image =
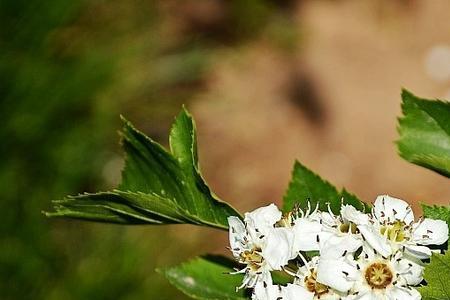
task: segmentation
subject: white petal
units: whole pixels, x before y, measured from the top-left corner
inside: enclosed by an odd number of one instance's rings
[[[290,259],[294,258],[297,254],[293,255],[292,247],[293,239],[293,233],[289,228],[275,228],[270,231],[267,236],[266,242],[266,246],[262,250],[262,255],[269,266],[273,270],[280,270],[282,266],[286,265]]]
[[[295,284],[287,284],[287,286],[283,288],[282,294],[283,300],[296,300],[300,299],[305,300],[312,300],[314,297],[314,293],[310,292],[303,287]]]
[[[390,222],[397,220],[403,221],[407,224],[411,224],[414,220],[413,212],[409,204],[403,200],[385,195],[381,195],[376,198],[373,208],[373,212],[376,218],[382,223],[385,221]]]
[[[229,235],[230,247],[232,248],[233,252],[237,249],[241,249],[242,248],[242,244],[241,243],[243,240],[246,233],[245,227],[241,220],[237,217],[233,216],[229,216],[231,217],[228,217],[229,231]]]
[[[368,244],[379,253],[384,257],[385,257],[389,256],[392,252],[392,250],[388,242],[385,237],[384,237],[373,227],[369,225],[359,225],[358,228],[360,232],[363,236]]]
[[[374,295],[372,295],[372,291],[369,290],[369,291],[362,292],[358,291],[360,293],[356,295],[358,296],[351,296],[347,299],[357,300],[378,300],[378,298],[374,298]],[[348,298],[344,298],[346,299]]]
[[[405,245],[406,251],[411,255],[419,259],[427,259],[431,257],[432,252],[429,248],[425,246],[411,245]]]
[[[362,240],[355,235],[351,234],[342,236],[333,235],[327,239],[323,238],[323,235],[320,235],[320,243],[321,245],[320,249],[320,253],[321,257],[324,257],[328,259],[337,258],[341,257],[348,253],[352,253],[362,246]]]
[[[389,300],[404,300],[418,300],[422,299],[420,294],[416,289],[412,288],[409,289],[400,287],[393,287],[387,291],[387,295]]]
[[[446,222],[442,220],[436,220],[425,218],[415,229],[413,233],[412,240],[413,241],[423,245],[440,245],[444,243],[448,240],[449,231],[448,230],[448,226]]]
[[[322,226],[319,222],[310,220],[306,218],[301,218],[294,221],[295,222],[293,227],[294,237],[294,241],[293,250],[294,252],[303,251],[308,251],[319,250],[319,241],[318,234],[322,231]]]
[[[273,227],[274,224],[281,219],[282,214],[275,204],[270,204],[270,205],[263,207],[257,209],[251,212],[245,213],[245,217],[244,220],[249,226],[254,228],[260,231],[263,231],[269,228]]]
[[[368,222],[368,215],[361,212],[357,210],[354,206],[350,205],[342,205],[341,210],[340,212],[342,217],[345,221],[354,223],[358,225],[363,224],[367,224]]]
[[[270,283],[266,283],[260,282],[254,287],[252,298],[252,300],[272,300],[276,299],[281,296],[281,292],[279,287]]]
[[[395,269],[404,278],[408,284],[412,286],[417,285],[423,280],[423,271],[424,267],[423,267],[416,262],[412,260],[404,258],[398,262],[398,264]]]
[[[338,225],[336,218],[331,215],[330,213],[326,212],[317,213],[320,215],[320,219],[322,219],[322,223],[325,224],[330,225],[328,226]]]
[[[333,288],[341,292],[346,292],[352,288],[354,281],[350,278],[355,278],[357,271],[354,267],[342,260],[328,259],[320,259],[317,269],[317,281],[328,286]]]
[[[261,270],[263,271],[253,272],[255,271],[247,272],[245,274],[242,286],[241,287],[255,288],[258,285],[266,283],[266,285],[271,285],[272,283],[272,279],[271,274],[269,270]]]

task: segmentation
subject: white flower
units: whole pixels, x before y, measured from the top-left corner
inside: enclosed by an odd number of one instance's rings
[[[265,282],[258,282],[260,283],[256,284],[253,290],[252,296],[252,300],[267,300],[278,299],[281,295],[281,287],[276,285],[274,285],[271,283],[269,284]]]
[[[292,245],[294,237],[293,232],[286,228],[274,228],[267,233],[267,238],[265,241],[265,246],[262,247],[262,255],[267,263],[271,270],[281,270],[283,266],[287,264],[289,260],[295,257],[297,253],[293,253],[292,249]]]
[[[298,285],[292,284],[287,284],[287,286],[283,288],[282,299],[287,300],[296,300],[300,299],[305,300],[311,300],[314,298],[314,294],[308,291],[304,288]]]
[[[332,288],[317,281],[317,269],[318,263],[320,258],[317,256],[313,257],[311,261],[307,262],[301,255],[304,265],[300,267],[295,275],[295,279],[294,283],[301,286],[305,289],[310,292],[314,295],[314,299],[329,300],[335,300],[342,299],[347,294],[341,293],[333,289]]]
[[[254,288],[252,296],[252,300],[276,300],[280,299],[287,300],[295,300],[299,299],[306,300],[313,300],[314,294],[308,291],[304,288],[298,285],[292,284],[287,284],[287,286],[283,286],[270,284],[259,283]]]
[[[369,245],[385,257],[389,256],[394,252],[403,247],[412,255],[418,258],[423,259],[429,258],[431,254],[431,250],[427,247],[422,245],[439,245],[445,243],[448,238],[448,227],[445,221],[440,220],[424,219],[414,223],[414,215],[412,209],[405,201],[385,195],[377,197],[373,209],[371,222],[358,224],[358,229],[364,237]]]
[[[389,223],[393,223],[397,221],[401,221],[406,224],[410,224],[414,221],[414,217],[412,209],[408,203],[403,200],[385,195],[381,195],[376,198],[373,208],[373,213],[374,217],[379,221],[377,222],[384,224]]]
[[[390,244],[385,236],[381,234],[381,229],[378,223],[371,224],[359,225],[357,227],[367,243],[379,253],[385,257],[389,256],[393,251]]]
[[[236,273],[245,273],[244,280],[240,288],[245,287],[253,287],[259,283],[272,284],[270,270],[280,270],[289,260],[296,256],[292,252],[293,232],[287,228],[274,228],[274,223],[282,216],[274,204],[261,208],[245,215],[245,224],[238,218],[233,216],[228,218],[229,228],[229,235],[231,250],[237,261],[246,266],[241,270]]]
[[[321,259],[317,268],[317,280],[341,292],[345,292],[349,295],[347,299],[364,299],[368,300],[379,299],[395,300],[404,299],[421,299],[420,293],[412,287],[422,281],[422,276],[423,268],[418,260],[406,256],[400,251],[398,251],[386,259],[368,246],[355,261],[351,255],[337,259]]]
[[[318,206],[311,213],[311,208],[308,202],[308,207],[306,211],[297,208],[292,221],[293,225],[292,228],[294,235],[293,248],[293,252],[297,253],[300,251],[310,251],[319,250],[319,237],[318,237],[322,230],[322,225],[320,219],[320,214],[316,212],[318,211]]]
[[[320,255],[327,258],[338,258],[347,254],[356,252],[358,249],[362,247],[362,240],[358,239],[358,238],[351,234],[347,234],[342,236],[332,235],[327,238],[329,239],[321,239],[321,244]]]
[[[328,286],[340,292],[344,293],[349,291],[354,285],[354,279],[357,277],[358,271],[353,262],[348,260],[348,256],[337,258],[331,258],[321,257],[321,258],[317,267],[317,280],[323,284]]]
[[[421,299],[420,293],[412,287],[420,283],[422,279],[423,268],[418,261],[406,258],[400,250],[390,257],[390,259],[385,259],[378,255],[370,255],[360,258],[357,263],[361,271],[351,292],[354,298],[350,299],[384,299],[391,300],[406,299],[410,300]]]
[[[340,214],[344,222],[348,223],[359,224],[366,224],[370,221],[368,215],[357,210],[354,206],[346,204],[345,204],[341,206]]]
[[[231,250],[235,258],[244,267],[236,272],[245,274],[241,287],[253,288],[252,300],[292,300],[297,299],[344,300],[420,300],[421,296],[413,287],[419,285],[423,279],[423,268],[421,260],[430,256],[432,251],[426,245],[443,244],[448,240],[448,227],[446,222],[440,220],[424,219],[414,222],[414,215],[410,206],[402,200],[386,196],[379,196],[376,200],[371,214],[366,214],[349,205],[342,205],[339,215],[335,215],[328,205],[328,212],[320,212],[317,207],[312,211],[309,204],[307,210],[302,210],[298,207],[283,216],[280,210],[273,204],[255,210],[245,214],[243,221],[236,217],[228,217]],[[271,271],[282,270],[295,277],[294,282],[285,286],[273,285]],[[304,251],[318,251],[320,255],[307,262],[304,256]],[[291,270],[293,259],[302,260],[296,272]]]
[[[320,254],[326,253],[327,258],[337,258],[356,251],[362,246],[363,240],[357,229],[356,221],[368,222],[367,216],[357,210],[353,207],[348,205],[342,205],[340,215],[336,216],[333,213],[330,208],[325,212],[321,213],[321,222],[323,226],[323,231],[319,234],[320,246]]]
[[[412,227],[412,241],[422,245],[441,245],[445,243],[448,239],[448,227],[445,221],[441,220],[435,220],[426,218],[421,221],[414,223]]]
[[[282,216],[282,212],[279,210],[275,204],[270,204],[270,205],[253,210],[255,211],[245,213],[244,220],[245,224],[249,227],[250,230],[254,230],[258,233],[264,234],[267,230],[271,230],[276,222],[280,220]],[[251,232],[252,234],[255,232]]]

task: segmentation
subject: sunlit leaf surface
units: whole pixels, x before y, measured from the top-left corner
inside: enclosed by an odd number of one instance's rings
[[[240,285],[243,278],[243,274],[238,274],[230,275],[229,272],[233,272],[233,262],[223,257],[217,256],[209,256],[194,259],[179,266],[160,270],[171,283],[187,295],[195,299],[210,300],[238,300],[247,299],[245,289],[241,289],[236,292],[236,287]]]
[[[116,190],[94,194],[85,194],[54,201],[55,212],[47,213],[47,215],[69,217],[107,222],[127,224],[171,224],[182,223],[199,224],[224,229],[228,228],[227,217],[233,215],[239,216],[239,213],[226,203],[219,200],[211,191],[201,176],[198,163],[195,124],[189,113],[184,108],[175,120],[170,133],[170,141],[171,151],[169,151],[133,127],[129,121],[124,120],[124,127],[122,131],[122,142],[126,155],[126,164],[122,174],[122,182]]]
[[[450,103],[445,101],[437,100],[427,100],[419,98],[408,91],[403,90],[402,95],[403,102],[402,107],[403,116],[399,120],[399,124],[398,129],[400,137],[397,142],[399,154],[408,161],[435,171],[447,177],[450,177]]]

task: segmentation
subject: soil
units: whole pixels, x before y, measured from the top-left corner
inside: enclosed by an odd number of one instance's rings
[[[409,200],[419,215],[418,202],[448,204],[450,197],[450,186],[447,179],[433,172],[409,163],[399,157],[395,146],[397,118],[400,114],[401,87],[407,88],[419,96],[427,98],[444,97],[450,88],[450,82],[435,82],[426,74],[425,63],[427,51],[436,44],[450,44],[450,1],[378,1],[306,1],[295,11],[295,20],[302,34],[302,44],[294,53],[281,50],[263,37],[256,42],[237,48],[227,49],[218,54],[206,91],[198,96],[191,109],[198,123],[200,155],[205,175],[215,191],[243,212],[271,202],[280,204],[289,180],[295,158],[340,188],[345,187],[369,203],[379,194],[387,194]]]

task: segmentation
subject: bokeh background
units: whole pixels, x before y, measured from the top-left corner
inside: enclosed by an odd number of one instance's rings
[[[404,87],[425,98],[450,98],[450,2],[444,0],[426,1],[318,0],[314,1],[228,0],[177,1],[123,0],[64,1],[50,0],[1,0],[0,5],[0,154],[0,299],[187,299],[155,272],[155,268],[181,263],[190,257],[208,252],[225,253],[226,233],[191,226],[131,227],[47,219],[40,212],[50,209],[50,200],[85,191],[108,190],[118,183],[123,163],[117,133],[121,113],[151,137],[166,145],[169,125],[184,102],[198,122],[200,158],[205,177],[216,193],[243,212],[270,202],[280,203],[289,179],[293,160],[297,159],[338,186],[344,186],[366,201],[372,201],[377,194],[386,193],[414,202],[419,215],[418,202],[447,204],[450,198],[449,182],[441,176],[403,161],[395,152],[396,119],[400,114],[400,89]]]

